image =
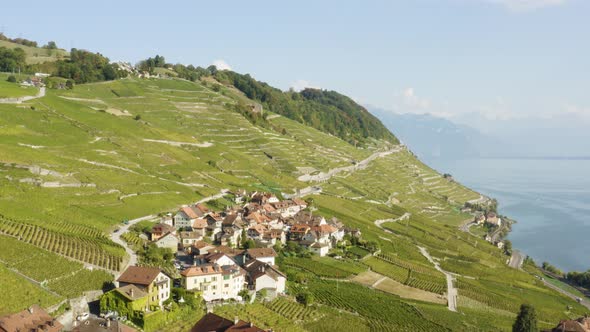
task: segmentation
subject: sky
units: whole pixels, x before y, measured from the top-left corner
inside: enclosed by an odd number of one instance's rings
[[[282,89],[312,87],[339,91],[362,103],[398,112],[429,113],[453,119],[467,119],[469,115],[478,114],[478,121],[506,120],[525,117],[577,119],[581,117],[590,121],[590,0],[490,0],[310,1],[101,1],[92,8],[80,1],[31,1],[6,1],[0,11],[0,28],[7,36],[28,38],[43,43],[53,39],[62,49],[72,47],[97,51],[114,60],[135,62],[157,54],[165,56],[168,62],[206,66],[211,64],[251,75]]]

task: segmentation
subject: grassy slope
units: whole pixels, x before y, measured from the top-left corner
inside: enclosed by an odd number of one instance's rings
[[[60,49],[51,50],[37,47],[26,46],[14,43],[7,41],[0,40],[0,47],[5,47],[11,49],[16,48],[20,48],[24,50],[27,56],[27,60],[26,60],[28,64],[39,64],[39,63],[55,61],[61,59],[63,59],[69,56],[69,52],[64,50]]]
[[[35,87],[27,87],[21,86],[17,83],[7,82],[8,74],[0,74],[0,98],[10,98],[28,96],[33,96],[38,93],[39,89]],[[23,76],[23,80],[27,78]]]
[[[125,219],[161,212],[217,192],[223,188],[274,188],[287,192],[310,185],[296,180],[298,167],[311,167],[323,171],[365,158],[385,143],[377,142],[369,149],[357,149],[341,140],[282,117],[269,119],[277,128],[286,128],[287,135],[253,125],[240,115],[228,109],[236,96],[226,88],[219,95],[202,85],[178,80],[127,80],[78,86],[72,91],[48,91],[47,97],[27,103],[29,109],[0,104],[0,166],[0,209],[4,217],[42,229],[53,235],[63,234],[90,240]],[[484,241],[458,231],[456,226],[467,217],[457,210],[456,205],[480,195],[455,183],[449,182],[413,157],[411,153],[403,151],[374,161],[366,168],[351,174],[341,173],[323,185],[325,194],[313,197],[320,213],[340,218],[348,225],[360,228],[365,238],[378,241],[384,253],[393,257],[408,270],[420,271],[427,280],[429,273],[436,273],[416,248],[417,244],[427,247],[433,256],[441,259],[443,267],[465,276],[460,278],[460,311],[466,315],[449,313],[444,306],[402,300],[392,295],[375,296],[360,285],[343,289],[346,293],[332,299],[324,293],[323,309],[328,317],[335,318],[342,314],[331,309],[352,294],[361,294],[363,303],[375,305],[384,298],[397,301],[391,309],[392,317],[406,317],[408,325],[425,319],[424,328],[435,322],[453,330],[508,328],[520,302],[533,302],[548,325],[568,316],[580,315],[583,311],[581,307],[541,285],[531,275],[509,269],[505,264],[506,257]],[[48,182],[93,184],[82,188],[45,188],[22,182],[29,178]],[[388,323],[361,312],[361,318],[348,317],[352,324],[374,329]],[[373,224],[374,220],[400,217],[408,211],[412,215],[408,221],[383,224],[394,233],[388,234]],[[94,244],[97,250],[121,256],[121,248],[100,238]],[[209,146],[176,146],[154,142],[146,143],[144,139],[213,144]],[[57,173],[45,175],[34,174],[18,165],[37,165]],[[141,120],[108,114],[105,109],[126,110],[133,115],[141,115]],[[292,329],[324,330],[325,326],[319,323],[297,324]],[[574,312],[564,312],[567,304],[574,306]],[[419,280],[411,280],[413,286],[422,287]],[[251,308],[244,308],[253,317]],[[438,281],[442,274],[431,278]]]

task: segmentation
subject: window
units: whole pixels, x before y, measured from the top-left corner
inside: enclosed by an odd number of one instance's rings
[[[229,287],[229,284],[224,284],[224,287],[227,288]]]
[[[213,290],[216,290],[216,286],[214,284],[212,287]]]
[[[217,280],[217,277],[211,277],[213,278],[210,280],[215,281]]]

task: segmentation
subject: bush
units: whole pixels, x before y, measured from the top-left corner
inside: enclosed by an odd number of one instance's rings
[[[297,302],[298,302],[307,306],[312,305],[315,299],[312,293],[306,292],[300,292],[296,297]]]
[[[10,75],[9,77],[8,75],[7,81],[12,83],[16,83],[17,81],[16,77],[14,75]]]

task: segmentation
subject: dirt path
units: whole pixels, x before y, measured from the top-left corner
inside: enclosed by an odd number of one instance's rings
[[[521,253],[521,252],[517,250],[513,250],[512,253],[511,257],[509,261],[509,266],[512,268],[519,269],[521,268],[525,258],[525,255]]]
[[[435,269],[442,273],[446,276],[447,282],[447,294],[448,310],[457,312],[457,300],[458,294],[457,290],[454,286],[454,282],[455,278],[453,274],[444,270],[440,266],[440,264],[433,259],[428,252],[424,247],[418,247],[422,255],[424,256],[434,265]]]

